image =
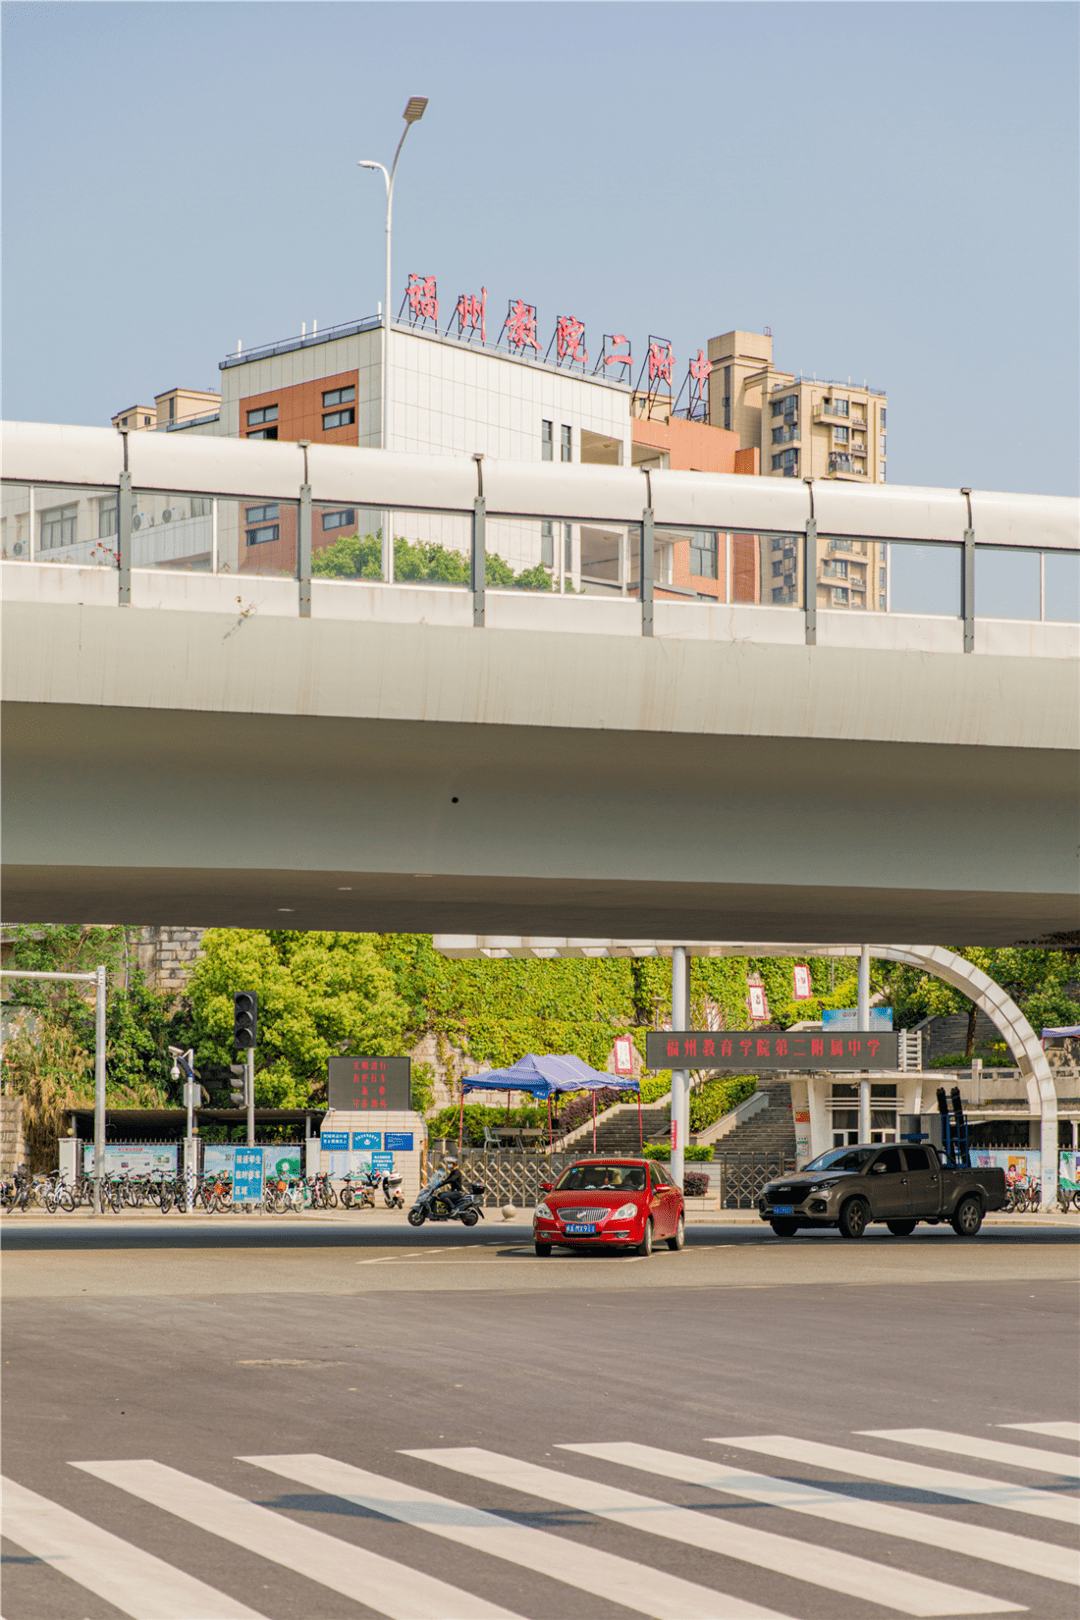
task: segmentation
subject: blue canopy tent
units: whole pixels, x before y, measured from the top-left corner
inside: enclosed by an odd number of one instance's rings
[[[641,1134],[640,1084],[634,1078],[596,1071],[575,1055],[544,1055],[528,1054],[515,1064],[506,1068],[484,1071],[463,1078],[459,1130],[459,1153],[462,1145],[465,1091],[491,1090],[506,1091],[508,1095],[507,1109],[509,1114],[509,1093],[513,1091],[525,1092],[547,1103],[549,1127],[549,1149],[552,1144],[550,1097],[561,1092],[593,1092],[594,1146],[595,1151],[596,1092],[602,1089],[635,1091],[638,1095],[639,1138]]]

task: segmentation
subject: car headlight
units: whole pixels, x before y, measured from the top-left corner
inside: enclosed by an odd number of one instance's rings
[[[632,1202],[628,1202],[611,1213],[610,1219],[617,1221],[620,1220],[631,1219],[638,1214],[638,1206]]]
[[[545,1202],[542,1202],[536,1206],[535,1214],[537,1218],[552,1220],[554,1217],[552,1212]]]

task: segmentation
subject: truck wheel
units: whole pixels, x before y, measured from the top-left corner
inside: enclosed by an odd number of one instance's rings
[[[915,1229],[918,1221],[910,1219],[887,1220],[887,1228],[893,1235],[902,1237],[910,1235]]]
[[[798,1230],[798,1223],[791,1219],[780,1218],[772,1220],[770,1224],[775,1235],[784,1238],[794,1237]]]
[[[972,1237],[978,1234],[983,1220],[983,1211],[981,1203],[976,1195],[968,1195],[961,1199],[954,1213],[951,1223],[956,1234],[963,1237]]]
[[[870,1215],[869,1207],[864,1199],[857,1197],[849,1200],[841,1209],[838,1224],[840,1235],[846,1239],[862,1238]]]

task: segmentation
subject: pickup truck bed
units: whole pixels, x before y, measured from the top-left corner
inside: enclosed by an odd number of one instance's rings
[[[869,1223],[884,1222],[895,1235],[909,1235],[920,1220],[931,1224],[950,1223],[959,1236],[976,1236],[986,1213],[1003,1207],[1007,1199],[1004,1172],[999,1169],[972,1169],[954,1166],[932,1145],[870,1144],[838,1149],[820,1156],[800,1172],[767,1183],[759,1198],[759,1214],[779,1236],[792,1236],[801,1227],[837,1227],[844,1238],[859,1238]]]

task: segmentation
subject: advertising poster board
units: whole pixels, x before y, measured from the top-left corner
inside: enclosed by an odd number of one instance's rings
[[[232,1178],[235,1173],[236,1144],[203,1145],[203,1173],[208,1176],[226,1176]]]
[[[999,1149],[983,1150],[973,1149],[970,1154],[972,1166],[976,1168],[999,1168],[1005,1171],[1007,1185],[1019,1181],[1039,1180],[1041,1175],[1041,1150],[1029,1149]]]
[[[386,1131],[383,1136],[383,1149],[388,1152],[400,1151],[409,1152],[414,1151],[414,1132],[398,1132]]]
[[[154,1144],[144,1145],[106,1144],[104,1151],[103,1173],[107,1175],[120,1174],[135,1176],[147,1175],[155,1179],[176,1176],[178,1168],[179,1144]],[[84,1174],[93,1176],[94,1158],[94,1145],[88,1143],[84,1149]]]
[[[356,1131],[352,1132],[352,1151],[367,1151],[378,1150],[382,1147],[381,1132]]]
[[[810,970],[809,966],[804,964],[796,964],[793,969],[793,995],[795,1000],[803,1000],[812,999],[813,994]]]
[[[345,1131],[331,1131],[323,1130],[320,1140],[321,1150],[329,1153],[347,1151],[349,1147],[349,1133]]]
[[[261,1150],[264,1155],[264,1177],[266,1181],[298,1179],[302,1174],[302,1163],[303,1149],[301,1144],[283,1144],[265,1147]]]
[[[331,1151],[328,1155],[328,1175],[332,1181],[340,1181],[347,1173],[355,1175],[371,1169],[372,1152],[348,1151]]]
[[[372,1152],[371,1157],[371,1166],[374,1172],[381,1174],[392,1173],[394,1166],[394,1154],[390,1152]]]
[[[406,1056],[383,1057],[339,1056],[328,1059],[328,1109],[349,1112],[379,1109],[405,1111],[411,1108],[411,1059]]]
[[[843,1031],[854,1031],[858,1029],[858,1014],[856,1008],[834,1009],[822,1009],[822,1027],[824,1032],[835,1033]],[[870,1007],[869,1012],[869,1030],[875,1032],[893,1032],[893,1009],[889,1007]]]

